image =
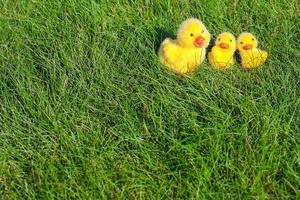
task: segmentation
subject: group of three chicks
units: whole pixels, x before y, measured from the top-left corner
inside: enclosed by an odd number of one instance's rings
[[[177,33],[177,38],[174,40],[168,38],[163,41],[159,50],[159,56],[161,63],[171,70],[177,73],[182,74],[192,73],[196,71],[197,67],[205,60],[206,52],[206,48],[210,45],[211,36],[204,24],[199,19],[191,18],[183,22],[180,26]],[[234,35],[228,32],[223,32],[215,39],[215,44],[208,54],[208,61],[214,68],[221,69],[226,69],[231,67],[234,63],[234,55],[236,50],[238,49],[241,57],[241,66],[244,68],[253,68],[261,65],[267,60],[268,53],[257,48],[258,42],[255,36],[250,33],[241,33],[236,41]]]

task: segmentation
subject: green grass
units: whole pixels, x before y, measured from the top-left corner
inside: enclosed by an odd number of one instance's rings
[[[1,0],[0,8],[0,199],[242,199],[295,199],[300,198],[300,34],[300,3],[296,0],[271,0],[267,1],[253,0],[242,1],[220,0],[184,0],[180,1],[164,0],[60,0],[19,1]],[[270,52],[269,62],[258,70],[241,70],[237,64],[233,69],[223,72],[215,71],[206,62],[193,77],[180,77],[163,69],[158,60],[156,52],[160,43],[166,35],[174,35],[180,22],[191,16],[202,19],[214,37],[221,32],[230,31],[236,35],[246,30],[256,34],[260,42],[259,47]]]

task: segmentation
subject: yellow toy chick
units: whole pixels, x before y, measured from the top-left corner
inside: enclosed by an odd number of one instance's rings
[[[255,36],[250,33],[243,33],[238,37],[237,46],[238,50],[239,50],[241,58],[241,66],[245,68],[254,68],[264,64],[268,56],[268,53],[257,48],[258,44],[258,42]]]
[[[210,63],[214,68],[219,69],[226,69],[230,67],[230,66],[234,64],[234,53],[236,49],[236,41],[235,36],[228,32],[224,32],[219,35],[216,40],[215,45],[212,49],[208,54],[208,59]]]
[[[206,49],[208,46],[211,38],[210,34],[204,25],[200,20],[194,18],[190,18],[183,22],[180,26],[177,33],[177,39],[173,40],[169,38],[165,39],[162,43],[159,50],[159,56],[161,63],[174,72],[180,74],[184,74],[191,73],[195,72],[197,67],[204,61],[206,53]]]

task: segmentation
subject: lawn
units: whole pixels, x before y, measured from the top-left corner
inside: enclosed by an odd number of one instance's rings
[[[300,197],[300,2],[296,0],[179,0],[17,0],[1,0],[0,5],[0,199],[296,199]],[[179,24],[188,17],[200,18],[214,37],[224,31],[231,31],[235,36],[244,31],[250,31],[258,37],[260,48],[268,51],[270,55],[267,63],[260,69],[242,70],[237,63],[231,70],[221,71],[213,70],[206,60],[194,76],[179,76],[163,68],[157,57],[157,50],[161,41],[166,37],[173,37]]]

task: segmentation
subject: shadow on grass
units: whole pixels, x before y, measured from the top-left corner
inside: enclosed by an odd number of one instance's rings
[[[160,27],[157,27],[156,29],[155,27],[156,39],[154,42],[155,47],[155,51],[158,52],[160,47],[160,44],[167,38],[175,39],[176,37],[177,36],[170,31],[171,30],[166,30]]]
[[[210,42],[206,50],[206,59],[208,59],[208,54],[212,49],[214,45],[215,41],[216,40],[212,38],[210,41]]]
[[[236,50],[234,54],[234,58],[235,58],[237,64],[241,64],[241,58],[240,54],[238,50]]]

